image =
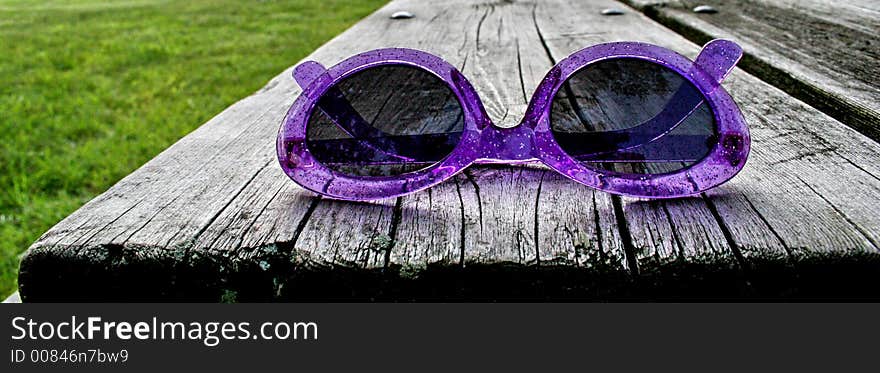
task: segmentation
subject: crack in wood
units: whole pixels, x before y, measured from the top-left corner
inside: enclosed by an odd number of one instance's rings
[[[390,257],[391,251],[396,244],[398,227],[400,225],[402,213],[402,197],[397,197],[392,211],[391,226],[389,233],[390,241],[384,249],[384,257],[383,270],[387,270],[390,263]]]
[[[603,241],[602,230],[598,205],[596,199],[596,193],[594,190],[591,194],[592,200],[594,225],[597,239],[598,250],[604,254],[602,255],[606,255],[603,245]]]
[[[523,102],[528,103],[529,98],[527,94],[525,86],[523,70],[522,59],[520,48],[519,39],[517,38],[515,39],[516,51],[517,64],[519,75],[520,87],[522,91],[523,98]]]
[[[198,239],[212,224],[238,197],[264,169],[265,169],[275,161],[271,159],[261,167],[245,182],[243,184],[223,206],[223,207],[216,212],[193,236],[186,245],[182,256],[183,260],[180,262],[187,263],[192,248],[198,240]],[[166,244],[166,247],[177,237],[176,233]]]
[[[158,209],[140,226],[132,232],[123,240],[122,244],[125,245],[133,237],[148,225],[155,219],[158,214],[167,208],[175,202],[181,195],[177,195],[168,202]],[[114,240],[120,236],[126,232],[119,232],[121,233],[114,237]]]
[[[292,254],[295,247],[295,245],[306,226],[312,215],[319,205],[323,198],[319,196],[315,196],[311,201],[308,208],[301,219],[299,221],[290,240],[288,241],[279,241],[277,245],[281,253],[288,255]]]
[[[743,198],[748,205],[749,205],[751,209],[761,221],[765,224],[767,228],[776,238],[790,257],[793,255],[792,250],[776,229],[771,225],[767,219],[756,207],[748,197],[747,195],[743,195]]]
[[[80,241],[79,240],[75,241],[72,246],[76,246],[78,243],[81,247],[85,245],[89,242],[98,234],[109,227],[114,223],[120,219],[140,204],[144,199],[140,199],[133,204],[116,217],[106,224],[100,229],[94,231],[89,237],[84,240]]]
[[[484,12],[482,16],[479,20],[476,26],[475,48],[478,53],[480,50],[481,31],[483,23],[491,11],[494,11],[494,7],[488,7]]]
[[[460,205],[460,222],[461,220],[460,228],[459,261],[459,266],[464,269],[465,265],[466,233],[466,218],[464,202],[462,197],[460,183],[458,176],[454,180],[456,188],[456,191]]]
[[[684,245],[679,235],[678,230],[675,223],[672,219],[671,214],[665,204],[661,204],[662,209],[666,217],[667,223],[669,224],[672,234],[675,245],[678,258],[679,261],[685,261]]]
[[[840,216],[863,236],[873,247],[876,251],[880,251],[880,244],[871,237],[868,232],[865,231],[863,227],[853,221],[833,203],[820,193],[804,180],[800,176],[794,175],[795,179],[796,178],[812,192],[824,201]]]
[[[259,211],[251,220],[247,227],[242,232],[249,232],[253,230],[254,226],[267,209],[275,200],[277,198],[281,191],[286,188],[282,185],[276,191],[272,196],[263,206]],[[239,238],[238,243],[235,247],[243,247],[244,241],[246,234],[241,234]],[[213,242],[212,244],[209,246],[213,246]],[[218,234],[218,239],[220,236]]]
[[[471,170],[465,170],[463,173],[471,184],[474,189],[475,194],[477,202],[480,231],[481,237],[482,235],[484,226],[483,221],[483,203],[481,198],[480,187],[471,173]]]
[[[840,158],[844,159],[849,164],[863,172],[872,178],[878,181],[880,181],[880,177],[870,172],[861,166],[857,164],[851,160],[847,157],[843,155],[838,152],[835,152],[835,155]]]
[[[720,215],[713,201],[705,193],[701,193],[700,195],[721,230],[721,231],[737,262],[747,275],[748,276],[751,266],[746,260],[742,253],[729,228],[724,220]]]
[[[627,264],[630,271],[634,276],[638,276],[640,274],[639,265],[637,257],[637,251],[633,243],[633,240],[624,213],[620,196],[613,195],[611,198],[615,217],[620,236],[623,246]]]
[[[539,220],[540,222],[539,206],[541,198],[541,193],[545,175],[547,171],[542,171],[538,184],[535,197],[534,210],[535,210],[534,219],[534,227],[533,238],[534,242],[536,263],[537,265],[541,265],[541,261],[539,247]]]

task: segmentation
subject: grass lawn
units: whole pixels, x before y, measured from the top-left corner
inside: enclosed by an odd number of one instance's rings
[[[309,53],[315,48],[382,5],[385,0],[189,1],[135,0],[125,1],[74,1],[0,0],[0,185],[0,295],[5,296],[15,291],[20,254],[48,228],[226,107],[262,87],[271,78]]]

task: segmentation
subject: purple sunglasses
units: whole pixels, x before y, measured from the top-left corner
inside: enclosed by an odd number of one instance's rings
[[[368,51],[349,58],[328,69],[311,60],[298,65],[292,74],[303,90],[286,114],[277,139],[278,160],[285,173],[302,187],[328,197],[349,200],[369,200],[399,196],[435,186],[474,164],[517,164],[539,161],[573,180],[593,188],[620,195],[653,198],[667,198],[694,195],[727,181],[742,169],[749,153],[750,140],[747,125],[734,101],[719,84],[743,55],[740,47],[729,40],[715,40],[706,44],[694,62],[666,48],[638,42],[615,42],[584,48],[561,61],[546,75],[534,93],[521,124],[507,129],[492,124],[474,88],[454,66],[431,54],[417,50],[393,48]]]

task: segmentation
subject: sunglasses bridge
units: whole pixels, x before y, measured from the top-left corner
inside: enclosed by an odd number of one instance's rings
[[[481,153],[474,163],[481,164],[506,164],[527,163],[539,160],[535,155],[535,134],[533,129],[529,126],[522,124],[512,127],[499,127],[492,124],[483,129],[480,135],[479,146]]]

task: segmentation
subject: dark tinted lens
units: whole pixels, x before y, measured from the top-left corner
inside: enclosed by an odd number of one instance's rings
[[[418,170],[439,162],[452,151],[460,139],[464,126],[463,111],[455,95],[443,81],[425,70],[401,65],[386,65],[367,69],[345,78],[323,95],[311,114],[307,129],[307,145],[312,155],[326,167],[348,175],[365,176],[390,176]]]
[[[591,168],[632,173],[656,174],[673,172],[689,166],[703,159],[714,146],[716,141],[714,117],[703,95],[685,78],[670,69],[648,61],[631,58],[621,58],[602,61],[589,65],[572,75],[554,97],[551,115],[551,128],[555,138],[565,152]]]

